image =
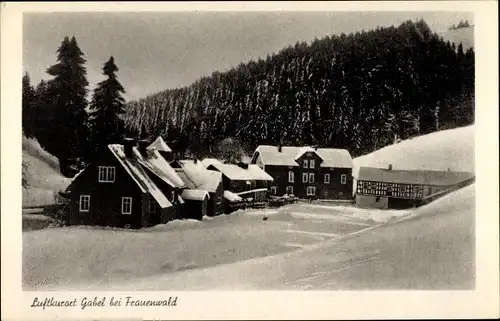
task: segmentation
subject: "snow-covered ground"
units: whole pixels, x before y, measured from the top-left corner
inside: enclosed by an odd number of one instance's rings
[[[475,284],[474,253],[474,186],[469,186],[415,211],[411,217],[406,217],[384,225],[366,229],[294,252],[210,268],[191,271],[185,274],[178,273],[161,277],[143,279],[136,283],[125,285],[116,283],[110,288],[117,289],[135,288],[152,290],[157,289],[228,290],[264,290],[275,289],[287,290],[379,289],[473,289]]]
[[[23,272],[25,289],[96,290],[259,290],[274,289],[304,290],[347,289],[474,289],[474,184],[419,209],[410,211],[392,211],[393,219],[385,223],[377,224],[356,217],[370,217],[368,210],[353,210],[357,216],[341,215],[318,206],[293,205],[276,210],[259,210],[245,211],[204,221],[180,221],[142,231],[132,231],[115,229],[75,228],[51,229],[24,233],[24,259]]]
[[[54,228],[23,233],[23,279],[25,287],[31,289],[82,287],[97,287],[126,280],[133,283],[142,278],[153,277],[163,278],[167,275],[193,269],[199,269],[266,257],[294,251],[322,243],[327,240],[375,226],[386,219],[407,214],[405,211],[390,211],[383,217],[377,212],[344,207],[333,207],[304,204],[294,204],[277,209],[257,210],[241,210],[234,213],[200,221],[192,220],[175,221],[142,230],[130,230],[113,228],[81,227]]]

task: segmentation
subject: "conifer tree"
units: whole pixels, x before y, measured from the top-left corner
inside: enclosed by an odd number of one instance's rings
[[[34,136],[34,124],[35,100],[35,91],[31,84],[31,81],[28,73],[25,73],[22,79],[22,128],[24,133],[28,138]]]
[[[119,70],[112,55],[102,68],[102,74],[108,78],[99,83],[93,94],[90,106],[90,120],[92,132],[92,154],[96,153],[109,144],[118,143],[122,140],[125,130],[123,120],[120,116],[124,114],[125,99],[121,95],[126,92],[118,80],[116,73]]]
[[[86,111],[87,103],[86,97],[88,82],[86,78],[86,73],[84,53],[80,49],[74,36],[70,39],[66,36],[57,51],[57,63],[47,69],[47,73],[55,78],[49,80],[48,89],[49,99],[53,105],[54,116],[52,126],[56,134],[50,144],[52,152],[59,160],[60,168],[63,175],[71,177],[76,171],[82,167],[82,163],[88,146],[88,115]]]

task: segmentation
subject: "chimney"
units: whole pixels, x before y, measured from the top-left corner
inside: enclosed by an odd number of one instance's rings
[[[135,139],[131,138],[125,138],[123,142],[124,150],[126,157],[131,158],[133,154],[132,149],[133,151],[133,147],[137,144],[136,143]]]
[[[247,169],[248,169],[248,164],[243,162],[238,162],[238,164],[237,164],[240,168]]]
[[[143,156],[147,156],[147,148],[149,144],[149,141],[145,139],[141,139],[139,142],[139,151]]]
[[[277,146],[278,152],[282,152],[282,145],[280,144]]]
[[[391,171],[392,169],[392,164],[389,164],[388,166],[388,170]]]

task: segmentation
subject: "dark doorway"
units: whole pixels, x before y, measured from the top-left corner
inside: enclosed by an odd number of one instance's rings
[[[407,199],[393,198],[389,198],[388,201],[388,208],[391,209],[405,209],[413,207],[413,205],[414,205],[412,201]]]

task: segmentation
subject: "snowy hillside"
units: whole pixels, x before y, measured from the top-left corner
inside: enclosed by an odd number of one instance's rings
[[[369,154],[354,159],[354,166],[353,175],[356,179],[359,167],[363,166],[387,168],[390,163],[396,171],[398,169],[447,170],[475,172],[474,151],[474,125],[470,126],[436,132],[400,142],[386,147]]]
[[[23,176],[26,180],[26,186],[23,190],[23,197],[22,202],[23,206],[34,206],[50,204],[54,203],[54,194],[61,190],[65,189],[70,184],[70,179],[66,178],[60,174],[59,169],[58,161],[55,157],[44,150],[36,140],[27,138],[23,136],[22,141],[22,150]]]
[[[461,28],[453,30],[449,30],[438,35],[442,37],[444,41],[449,41],[453,43],[457,46],[460,43],[462,43],[465,52],[469,48],[474,47],[474,27]]]

